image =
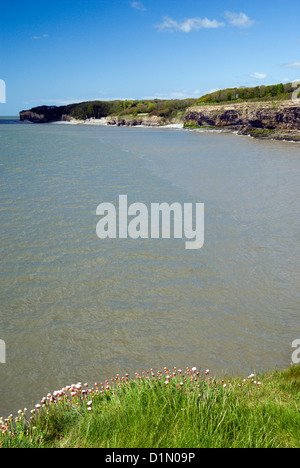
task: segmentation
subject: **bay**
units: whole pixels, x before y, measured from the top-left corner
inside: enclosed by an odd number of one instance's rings
[[[165,366],[209,368],[216,375],[237,374],[242,375],[289,366],[291,359],[291,342],[300,337],[299,316],[299,207],[300,153],[298,144],[256,140],[231,134],[168,129],[126,128],[60,125],[28,125],[6,120],[0,127],[0,171],[1,193],[0,221],[1,283],[0,338],[6,342],[6,364],[0,364],[0,415],[5,416],[25,406],[29,408],[48,393],[79,381],[92,383],[127,373],[131,375],[152,368],[158,370]],[[182,239],[99,239],[96,235],[96,207],[103,202],[117,203],[119,194],[127,194],[130,203],[141,202],[148,206],[153,202],[205,203],[205,242],[202,249],[187,251]]]

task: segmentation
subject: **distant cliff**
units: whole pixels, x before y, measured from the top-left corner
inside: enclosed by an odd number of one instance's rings
[[[19,113],[21,122],[26,122],[26,121],[34,123],[48,123],[58,121],[70,120],[70,118],[67,114],[67,110],[66,106],[62,106],[58,107],[54,106],[41,106],[28,110],[24,110]]]

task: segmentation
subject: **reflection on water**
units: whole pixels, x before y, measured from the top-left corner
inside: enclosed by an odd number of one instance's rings
[[[0,415],[4,416],[25,406],[29,407],[47,393],[71,383],[81,381],[93,382],[126,372],[132,373],[152,367],[197,365],[219,375],[227,372],[245,375],[253,371],[286,366],[291,362],[291,343],[299,334],[299,146],[295,144],[259,141],[227,134],[209,134],[176,130],[156,129],[7,124],[0,127],[1,227],[1,297],[0,338],[6,342],[7,363],[0,366]],[[141,202],[149,206],[153,202],[205,202],[205,246],[200,250],[185,251],[183,240],[99,240],[96,235],[96,208],[100,202],[117,203],[119,194],[127,194],[129,203]]]

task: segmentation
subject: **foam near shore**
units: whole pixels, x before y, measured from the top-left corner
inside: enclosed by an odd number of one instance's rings
[[[78,119],[63,120],[54,122],[52,122],[52,124],[59,125],[99,125],[103,126],[107,125],[107,121],[105,117],[98,119],[76,120]]]
[[[146,121],[133,125],[131,124],[131,120],[126,121],[124,125],[123,121],[121,125],[120,125],[118,121],[112,123],[111,120],[104,117],[99,119],[93,119],[81,120],[75,119],[65,120],[53,122],[50,124],[57,125],[83,125],[104,126],[129,126],[143,128],[153,127],[158,128],[181,129],[185,128],[183,123],[170,123],[164,124],[160,122],[154,122],[156,123]]]

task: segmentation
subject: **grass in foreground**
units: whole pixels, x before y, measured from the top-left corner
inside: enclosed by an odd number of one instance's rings
[[[117,376],[109,381],[95,385],[91,388],[86,384],[78,383],[49,394],[31,411],[29,420],[26,409],[18,411],[18,417],[0,418],[0,448],[20,447],[60,448],[83,447],[123,448],[201,448],[205,447],[256,448],[300,448],[300,366],[295,366],[285,371],[277,371],[260,377],[252,375],[245,379],[238,378],[222,380],[210,377],[208,370],[202,373],[195,368],[187,368],[184,372],[178,369],[160,371],[155,373],[151,370],[129,379],[128,373],[123,377]]]

